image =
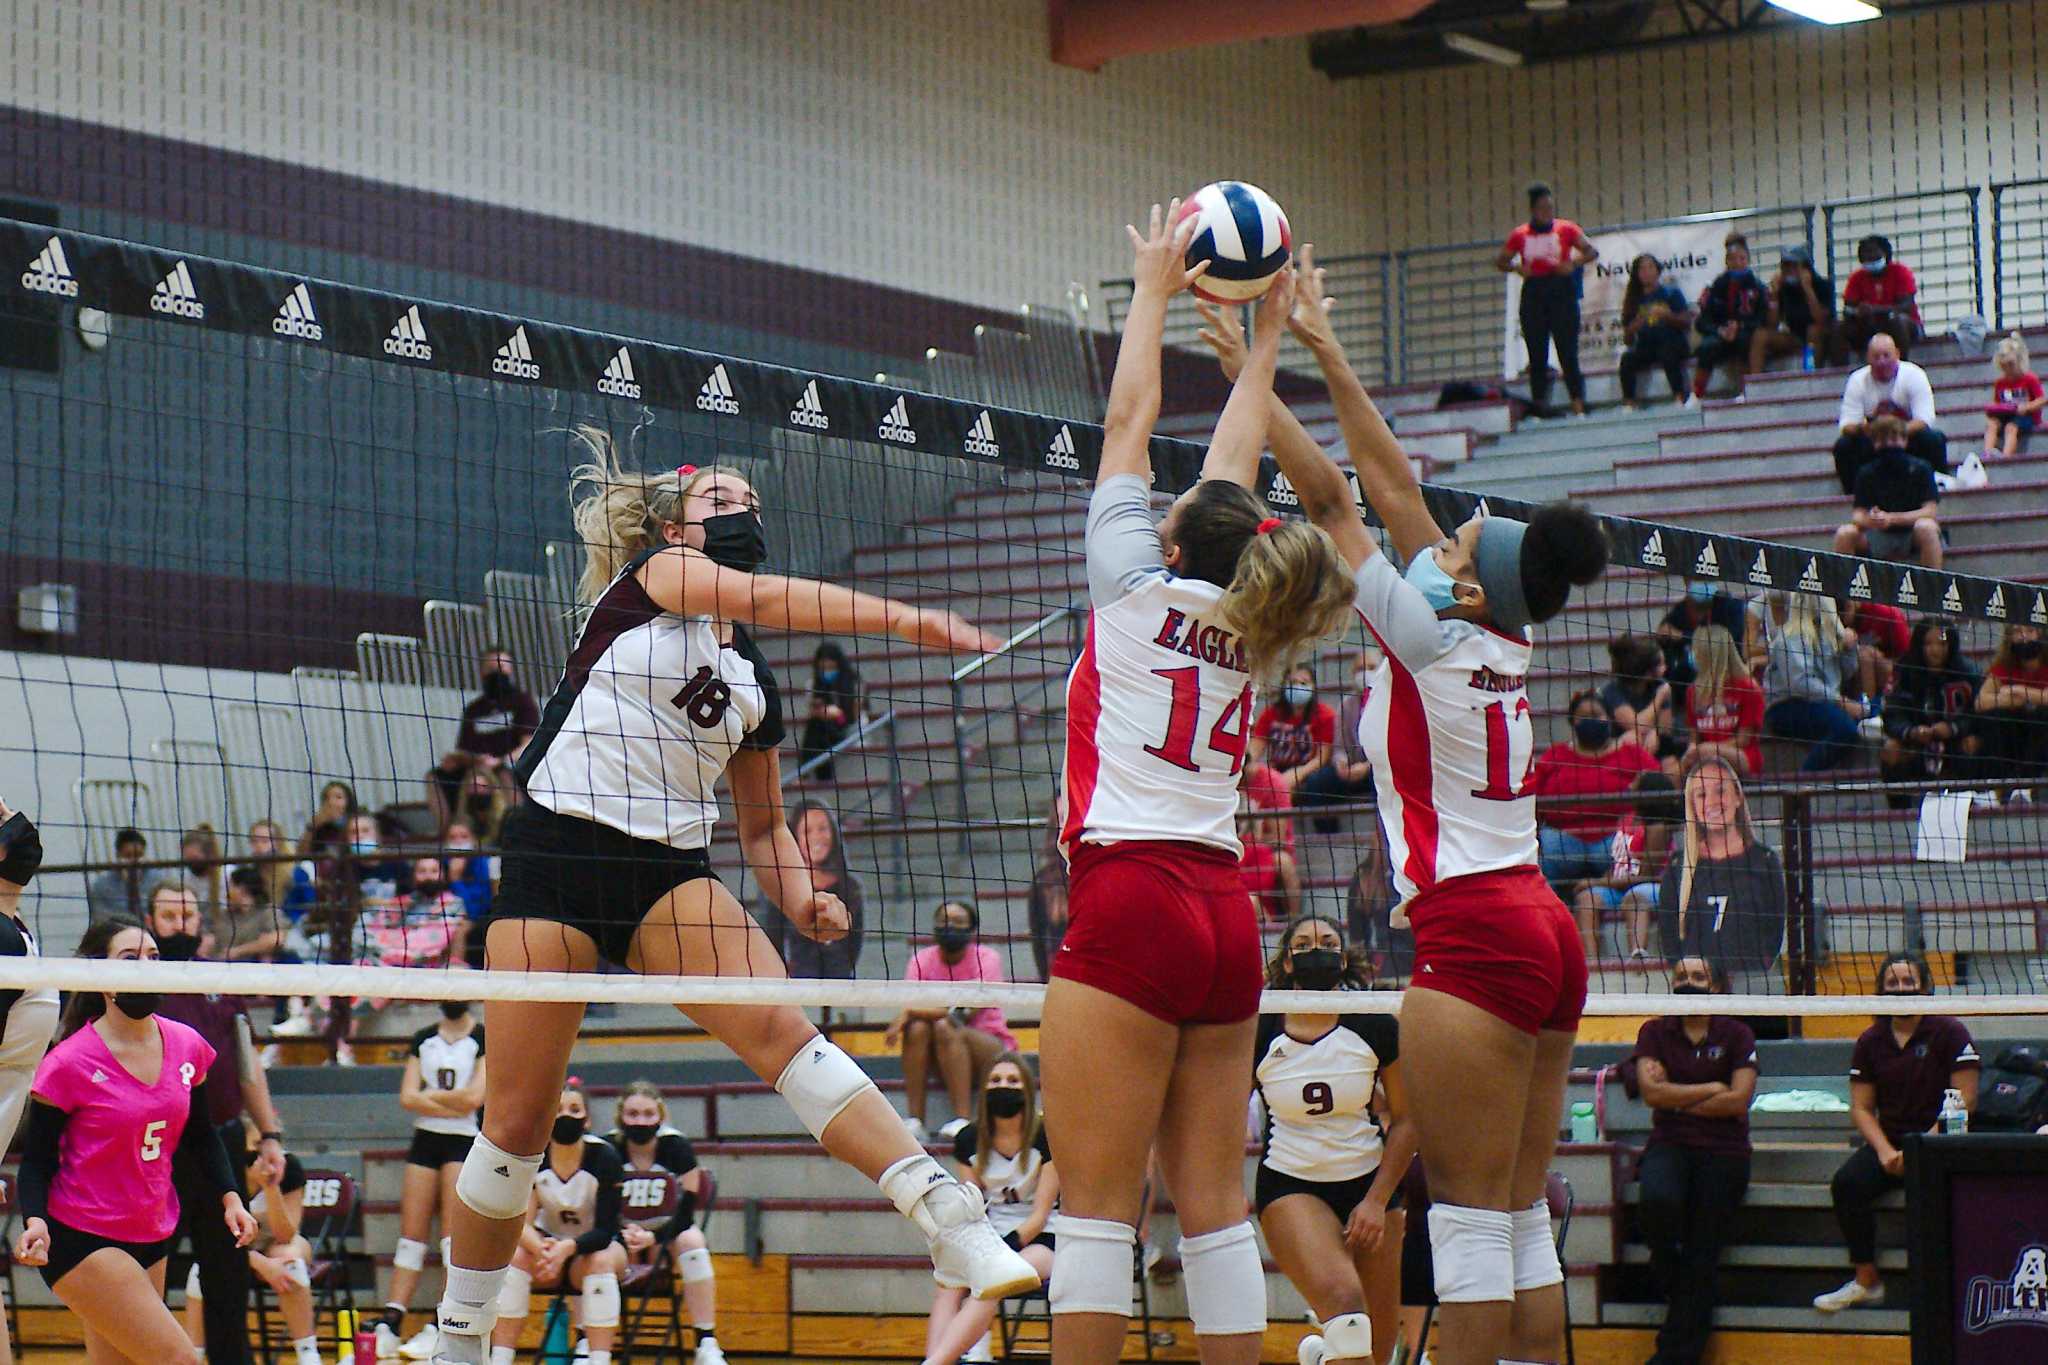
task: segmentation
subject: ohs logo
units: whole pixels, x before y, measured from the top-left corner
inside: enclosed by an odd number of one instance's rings
[[[2048,1249],[2035,1245],[2023,1249],[2008,1280],[1979,1275],[1971,1279],[1964,1294],[1963,1327],[1968,1334],[1979,1334],[2003,1327],[2018,1325],[2048,1326]]]

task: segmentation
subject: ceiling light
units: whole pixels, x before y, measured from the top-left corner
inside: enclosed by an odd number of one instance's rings
[[[1451,50],[1467,56],[1502,66],[1515,67],[1523,66],[1524,56],[1518,51],[1465,34],[1453,32],[1443,35],[1444,45]],[[1854,0],[1822,0],[1822,3],[1850,3]]]
[[[1766,0],[1771,5],[1814,22],[1826,25],[1839,25],[1863,22],[1881,17],[1881,11],[1863,0]]]

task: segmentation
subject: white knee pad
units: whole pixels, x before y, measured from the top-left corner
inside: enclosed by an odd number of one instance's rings
[[[1326,1357],[1332,1359],[1360,1358],[1370,1360],[1373,1356],[1371,1325],[1367,1315],[1361,1311],[1337,1316],[1322,1324],[1320,1332],[1323,1337]]]
[[[619,1281],[615,1274],[586,1275],[581,1290],[581,1320],[583,1328],[594,1329],[616,1327],[620,1321],[621,1293]]]
[[[1049,1297],[1051,1313],[1098,1313],[1128,1318],[1133,1308],[1133,1272],[1136,1229],[1128,1223],[1058,1214],[1051,1221],[1055,1242]]]
[[[497,1298],[497,1316],[501,1318],[524,1318],[530,1312],[532,1284],[531,1274],[516,1267],[508,1267]]]
[[[185,1285],[185,1294],[188,1300],[197,1301],[203,1299],[199,1267],[196,1260],[189,1269]]]
[[[283,1269],[286,1276],[290,1281],[302,1288],[310,1289],[310,1270],[307,1261],[294,1257],[283,1261]]]
[[[428,1244],[417,1240],[402,1237],[397,1241],[393,1256],[394,1268],[417,1272],[423,1270]]]
[[[473,1141],[456,1181],[456,1194],[466,1206],[484,1218],[501,1221],[524,1217],[527,1212],[529,1197],[542,1160],[542,1154],[524,1157],[505,1152],[480,1133]]]
[[[820,1035],[812,1038],[791,1059],[774,1085],[809,1131],[821,1140],[827,1126],[863,1091],[875,1088],[872,1081],[843,1049]]]
[[[1194,1237],[1181,1237],[1180,1244],[1186,1295],[1195,1335],[1231,1335],[1263,1333],[1266,1325],[1266,1290],[1263,1266],[1253,1227],[1248,1221]]]
[[[705,1248],[696,1248],[679,1253],[676,1260],[680,1279],[685,1283],[710,1282],[715,1276],[710,1252]]]
[[[1514,1217],[1507,1211],[1434,1203],[1429,1210],[1429,1228],[1437,1295],[1442,1303],[1510,1301],[1513,1296],[1515,1274]]]
[[[1564,1275],[1557,1253],[1547,1201],[1538,1201],[1533,1206],[1513,1212],[1513,1288],[1518,1293],[1563,1283]]]

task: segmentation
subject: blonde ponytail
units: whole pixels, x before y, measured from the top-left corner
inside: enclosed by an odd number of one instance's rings
[[[592,458],[572,469],[570,487],[573,524],[587,555],[578,586],[579,601],[586,605],[593,603],[634,557],[663,542],[662,526],[680,519],[682,503],[700,483],[722,472],[744,479],[739,470],[717,465],[641,474],[623,469],[610,435],[601,429],[585,425],[571,428],[571,437],[585,447]]]
[[[1355,578],[1330,536],[1319,527],[1303,522],[1290,522],[1251,537],[1242,550],[1221,606],[1226,620],[1243,640],[1249,672],[1263,685],[1275,682],[1315,644],[1338,632],[1355,602]]]

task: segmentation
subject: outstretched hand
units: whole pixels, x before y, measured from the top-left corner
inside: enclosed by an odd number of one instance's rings
[[[958,653],[987,654],[999,649],[1003,643],[1001,639],[975,626],[956,613],[944,610],[923,609],[902,605],[895,613],[891,625],[893,633],[912,644],[931,650]]]
[[[1149,293],[1170,297],[1191,285],[1207,271],[1210,262],[1204,260],[1191,269],[1185,265],[1186,251],[1197,230],[1197,217],[1174,221],[1182,201],[1175,197],[1163,211],[1157,203],[1152,206],[1147,233],[1141,234],[1136,227],[1126,224],[1126,230],[1134,249],[1133,278],[1134,292]]]
[[[1326,294],[1326,270],[1314,264],[1313,245],[1304,243],[1300,255],[1301,284],[1295,291],[1293,308],[1287,319],[1288,326],[1298,340],[1311,349],[1334,344],[1336,340],[1329,313],[1335,301]]]
[[[1234,383],[1244,367],[1248,353],[1245,335],[1234,308],[1227,309],[1204,300],[1198,300],[1196,306],[1206,325],[1197,334],[1217,355],[1223,376],[1228,381]]]
[[[1264,294],[1256,304],[1254,318],[1256,333],[1259,337],[1276,336],[1287,326],[1289,317],[1295,307],[1297,295],[1297,272],[1291,263],[1281,268]]]

